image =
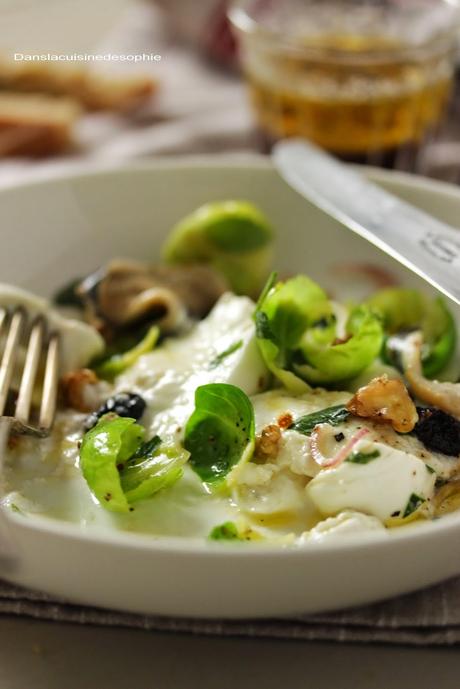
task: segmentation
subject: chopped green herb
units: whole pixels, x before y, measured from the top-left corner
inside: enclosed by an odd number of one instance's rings
[[[255,316],[271,289],[275,286],[278,278],[278,274],[276,271],[272,271],[267,280],[260,294],[257,302],[255,311],[254,316]]]
[[[226,350],[225,350],[216,356],[209,364],[209,369],[213,369],[220,365],[223,360],[236,351],[242,347],[244,341],[240,340],[230,345]]]
[[[158,340],[160,333],[159,327],[155,325],[150,327],[143,339],[130,349],[122,353],[115,353],[94,366],[94,369],[99,378],[111,381],[118,375],[134,364],[140,356],[153,350]]]
[[[358,464],[366,464],[380,456],[380,452],[377,450],[368,453],[360,452],[353,452],[347,457],[345,461],[348,462]]]
[[[221,384],[209,384],[198,387],[195,393],[195,409],[186,424],[184,446],[191,453],[190,460],[191,466],[204,482],[215,482],[223,478],[237,464],[250,458],[253,452],[255,443],[255,427],[253,406],[246,394],[238,387],[223,383]]]
[[[425,498],[422,497],[414,493],[412,493],[409,499],[403,514],[403,518],[405,518],[417,510],[424,501],[425,503]]]
[[[238,530],[234,522],[228,521],[224,523],[219,525],[218,525],[212,529],[209,535],[209,539],[218,541],[223,540],[240,540]]]
[[[430,465],[426,464],[425,466],[426,466],[427,471],[431,474],[435,473],[435,471]]]
[[[297,431],[302,434],[309,436],[316,425],[323,423],[328,423],[333,426],[339,425],[341,423],[346,421],[349,417],[350,413],[344,405],[336,405],[331,407],[300,417],[290,426],[291,429]]]
[[[256,328],[256,334],[257,338],[272,341],[274,340],[274,335],[271,328],[268,316],[262,311],[257,311],[254,316]]]
[[[438,476],[436,479],[435,484],[435,488],[440,488],[447,484],[448,483],[448,479]]]

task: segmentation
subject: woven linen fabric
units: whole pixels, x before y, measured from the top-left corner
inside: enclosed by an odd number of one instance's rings
[[[298,616],[280,619],[250,620],[212,620],[145,616],[76,605],[54,599],[44,594],[20,588],[0,581],[0,614],[27,616],[38,619],[72,623],[134,628],[149,631],[164,631],[211,635],[326,641],[399,644],[419,646],[425,645],[451,646],[460,643],[460,578],[455,578],[434,587],[373,605],[331,613]]]

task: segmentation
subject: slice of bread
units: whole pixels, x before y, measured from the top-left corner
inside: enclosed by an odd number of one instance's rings
[[[0,157],[20,155],[33,156],[45,156],[63,152],[71,148],[73,143],[72,136],[73,125],[81,113],[81,109],[77,101],[70,98],[56,98],[34,94],[22,94],[0,91]]]
[[[156,82],[149,77],[141,76],[125,76],[101,74],[87,67],[59,66],[45,62],[21,61],[16,62],[8,61],[0,61],[0,90],[42,93],[51,95],[72,97],[79,101],[83,107],[89,110],[107,110],[126,111],[137,107],[146,101],[154,92],[157,86]]]

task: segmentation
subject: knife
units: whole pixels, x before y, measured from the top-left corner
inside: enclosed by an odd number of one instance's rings
[[[294,138],[276,143],[272,155],[275,167],[285,181],[308,200],[347,227],[391,256],[460,305],[460,231],[436,219],[370,182],[353,169],[306,141]]]

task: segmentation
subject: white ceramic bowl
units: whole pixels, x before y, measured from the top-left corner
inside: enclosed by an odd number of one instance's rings
[[[343,543],[315,544],[293,549],[252,544],[233,546],[170,538],[157,539],[126,533],[108,533],[38,517],[3,515],[4,537],[0,536],[0,574],[9,580],[82,603],[142,613],[208,617],[262,617],[331,609],[360,604],[413,590],[460,573],[460,513],[415,527],[396,530],[388,537],[356,537]],[[163,162],[49,180],[0,191],[0,224],[4,246],[0,257],[1,279],[47,294],[70,278],[86,273],[114,254],[153,259],[162,239],[175,221],[202,202],[224,198],[248,198],[261,206],[278,229],[277,267],[284,271],[306,273],[327,284],[329,266],[342,259],[377,261],[401,273],[409,284],[420,284],[419,280],[305,202],[281,180],[267,162],[228,163],[203,159]],[[455,226],[460,224],[460,189],[398,174],[371,171],[367,174],[392,191]]]

